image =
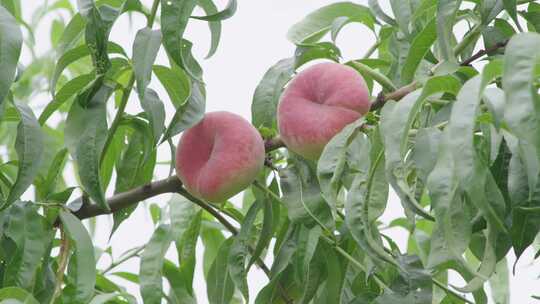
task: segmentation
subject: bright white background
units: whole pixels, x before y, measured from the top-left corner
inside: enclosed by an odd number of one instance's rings
[[[207,86],[207,111],[225,110],[239,114],[249,120],[252,95],[258,82],[269,67],[279,60],[293,55],[294,47],[285,37],[288,28],[308,13],[322,6],[337,2],[325,0],[250,0],[240,1],[237,14],[223,23],[222,39],[217,54],[208,60],[201,60]],[[112,247],[115,258],[128,249],[145,244],[149,240],[154,228],[147,209],[142,204],[128,220],[123,223],[111,240],[108,239],[112,225],[112,220],[106,217],[99,217],[94,235],[96,245],[101,248]],[[511,278],[511,293],[512,303],[520,304],[533,303],[532,294],[540,294],[539,282],[537,278],[540,273],[540,263],[532,264],[534,252],[528,249],[516,267],[516,276]],[[338,45],[341,49],[345,59],[358,58],[374,43],[374,36],[364,27],[357,24],[350,24],[345,27],[338,39]],[[131,20],[127,15],[123,15],[116,23],[112,31],[111,39],[125,47],[129,55],[135,32],[145,26],[145,19],[136,13]],[[195,45],[194,49],[197,57],[202,59],[208,50],[209,42],[208,28],[204,22],[192,21],[189,26],[187,36]],[[42,22],[36,30],[37,50],[38,55],[50,49],[49,33],[51,20],[55,18],[62,18],[61,14],[53,14]],[[202,244],[198,244],[198,261],[194,286],[199,303],[206,303],[206,288],[202,275]],[[267,278],[260,270],[253,268],[249,275],[250,294],[254,297],[267,282]],[[388,209],[382,218],[385,222],[402,215],[402,209],[394,194],[390,199]],[[26,19],[45,1],[23,0],[23,13]],[[402,249],[406,248],[406,234],[398,228],[386,231],[399,244]],[[156,89],[167,106],[167,118],[171,117],[173,110],[162,88],[154,78],[151,87]],[[138,259],[133,259],[115,270],[138,273]],[[50,96],[40,95],[31,102],[33,109],[39,109],[50,100]],[[156,179],[166,177],[168,173],[168,166],[158,166],[155,173]],[[164,206],[170,196],[164,195],[150,199],[147,203],[157,203]],[[137,286],[126,281],[117,280],[128,287],[129,292],[139,297]],[[137,100],[133,97],[127,111],[136,112],[140,110]],[[159,149],[159,160],[169,160],[169,154],[167,149]],[[66,172],[65,176],[69,184],[75,184],[74,174]],[[22,56],[22,62],[27,64],[31,59],[26,49]],[[162,49],[158,59],[159,64],[167,62]],[[390,14],[388,0],[381,0],[381,5]],[[105,267],[111,261],[103,257],[98,265]],[[176,260],[172,249],[168,254],[171,259]],[[226,1],[218,0],[218,6],[223,7]],[[147,6],[151,5],[151,0],[142,0]],[[509,264],[513,265],[514,259],[511,253]],[[355,2],[367,5],[367,0]],[[462,285],[461,281],[455,280],[456,285]],[[271,259],[266,264],[271,265]]]

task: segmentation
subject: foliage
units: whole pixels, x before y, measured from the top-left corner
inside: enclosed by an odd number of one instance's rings
[[[512,250],[518,260],[540,233],[540,34],[540,5],[532,1],[510,1],[390,0],[392,12],[385,12],[376,0],[366,6],[350,2],[335,3],[316,10],[291,27],[286,37],[298,48],[295,53],[271,66],[254,92],[252,105],[253,123],[267,140],[268,166],[245,192],[242,209],[230,203],[220,206],[210,205],[188,194],[176,177],[154,181],[158,146],[168,143],[173,151],[172,138],[198,122],[206,111],[204,74],[184,34],[192,19],[207,22],[212,36],[208,58],[218,50],[222,22],[236,14],[237,0],[230,0],[221,10],[210,0],[154,0],[150,8],[135,0],[78,0],[76,7],[68,0],[47,1],[30,20],[23,19],[21,0],[0,0],[0,131],[3,150],[0,168],[0,302],[19,303],[136,303],[138,295],[130,295],[113,277],[140,285],[140,297],[144,303],[197,303],[193,287],[197,241],[204,243],[204,276],[207,282],[207,301],[211,303],[463,303],[509,303],[509,272],[506,257]],[[374,98],[371,113],[342,130],[326,147],[317,164],[278,147],[276,108],[283,88],[301,67],[316,59],[343,61],[335,38],[348,23],[362,23],[377,39],[365,57],[342,63],[351,66],[364,76]],[[95,247],[83,220],[113,212],[114,232],[133,211],[137,203],[163,193],[174,193],[162,211],[154,204],[149,210],[157,226],[146,246],[134,248],[105,268],[95,266],[102,250]],[[22,48],[35,49],[33,31],[45,17],[59,10],[71,17],[68,23],[55,19],[50,30],[53,49],[24,66],[18,62]],[[121,14],[143,14],[148,26],[137,30],[131,59],[123,47],[108,40],[111,29]],[[380,218],[387,208],[389,192],[397,194],[405,215],[385,225]],[[255,266],[267,273],[269,283],[257,294],[251,294],[247,274]],[[384,229],[401,226],[408,234],[407,250],[398,247]],[[114,268],[133,257],[141,260],[139,273],[113,272]],[[49,92],[51,100],[43,110],[31,104],[37,92]],[[138,96],[143,112],[129,114],[126,109],[131,94]],[[467,284],[457,287],[448,282],[448,271],[456,271]],[[171,60],[168,66],[154,64],[161,46]],[[164,102],[170,102],[176,110],[167,121]],[[159,81],[168,94],[160,97],[154,87]],[[78,180],[65,179],[64,172],[74,169]],[[178,261],[165,258],[168,250],[176,250]],[[272,255],[273,264],[267,267],[262,259]],[[484,290],[488,283],[493,287],[490,295]],[[107,199],[105,192],[113,191],[116,195]],[[207,15],[196,15],[197,6]]]

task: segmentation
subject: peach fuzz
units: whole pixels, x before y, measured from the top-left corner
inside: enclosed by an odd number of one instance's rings
[[[207,114],[198,124],[184,132],[179,142],[176,153],[176,170],[179,178],[191,194],[208,202],[217,203],[223,202],[249,186],[263,167],[265,155],[264,143],[258,131],[247,121],[240,116],[229,112],[212,112]]]
[[[328,142],[347,125],[358,119],[370,110],[369,92],[365,82],[361,75],[353,68],[336,63],[319,63],[308,68],[301,72],[290,82],[281,97],[278,109],[278,125],[281,138],[288,148],[298,154],[308,159],[317,160]]]

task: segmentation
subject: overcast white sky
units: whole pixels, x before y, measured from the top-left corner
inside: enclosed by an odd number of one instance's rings
[[[288,28],[308,13],[320,7],[338,1],[318,0],[240,0],[236,15],[223,23],[222,40],[216,55],[208,60],[201,60],[207,87],[207,111],[225,110],[239,114],[249,120],[252,95],[258,82],[267,69],[277,61],[293,55],[294,47],[285,37]],[[99,218],[95,238],[96,244],[103,249],[111,244],[116,257],[126,250],[147,243],[153,231],[153,226],[146,208],[141,206],[120,228],[108,244],[108,237],[112,221],[105,217]],[[533,303],[530,295],[539,293],[537,277],[540,273],[540,265],[531,265],[534,253],[530,249],[522,258],[517,267],[517,275],[511,278],[512,303]],[[373,35],[363,26],[356,24],[346,25],[339,37],[338,42],[345,59],[361,57],[374,41]],[[146,24],[144,19],[137,15],[131,20],[124,14],[114,26],[111,36],[112,40],[126,47],[126,51],[130,53],[135,32]],[[195,45],[194,49],[198,58],[203,58],[209,47],[209,34],[206,24],[202,22],[193,22],[189,24],[188,37]],[[38,54],[50,48],[49,38],[51,15],[37,29]],[[253,268],[248,281],[252,298],[268,282],[262,271]],[[200,303],[206,303],[206,287],[202,279],[201,254],[202,247],[199,243],[199,257],[195,282],[196,294]],[[395,195],[390,198],[388,210],[382,218],[385,222],[403,213]],[[39,0],[23,1],[24,16],[30,16],[32,11],[45,1]],[[405,233],[399,229],[388,232],[402,248],[406,248]],[[138,273],[138,260],[132,260],[117,269]],[[166,195],[150,199],[149,202],[163,205],[170,198]],[[166,94],[154,78],[151,86],[157,89],[162,99],[167,100]],[[157,179],[168,175],[168,166],[161,166],[156,173]],[[137,101],[133,98],[128,109],[134,113],[139,110]],[[131,293],[138,295],[137,286],[124,282]],[[169,154],[166,148],[160,151],[160,160],[168,160]],[[157,61],[163,63],[167,62],[162,50]],[[22,60],[27,63],[30,59],[28,52],[23,52]],[[384,9],[389,7],[388,0],[381,1]],[[226,0],[218,0],[218,5],[224,7]],[[168,119],[172,114],[172,108],[168,107]],[[368,0],[356,1],[356,3],[366,4]],[[110,261],[102,259],[101,264],[106,265]],[[142,0],[149,7],[151,0]],[[171,258],[175,256],[172,250],[168,253]],[[44,101],[38,100],[34,104],[39,104]],[[513,263],[513,257],[508,262]],[[72,178],[72,174],[65,177]]]

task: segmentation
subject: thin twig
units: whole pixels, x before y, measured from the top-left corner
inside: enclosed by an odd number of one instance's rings
[[[141,246],[129,254],[121,258],[117,261],[113,261],[107,268],[100,272],[103,275],[107,273],[111,270],[130,259],[137,256],[143,249],[144,251],[145,246]]]
[[[65,269],[66,269],[69,255],[69,249],[70,245],[69,242],[69,238],[64,231],[61,224],[60,226],[61,240],[61,244],[59,254],[59,258],[60,258],[56,275],[54,291],[49,303],[52,304],[54,303],[61,293],[64,275]]]
[[[493,52],[501,48],[503,48],[507,45],[508,41],[504,41],[502,42],[496,43],[496,44],[488,48],[479,51],[470,57],[465,60],[461,63],[461,66],[469,66],[475,61],[485,55]]]

